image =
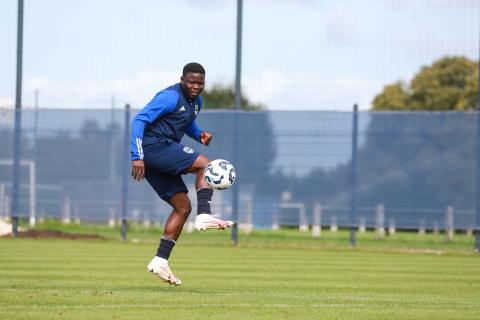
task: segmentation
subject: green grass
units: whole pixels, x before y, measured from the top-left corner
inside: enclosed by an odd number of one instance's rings
[[[241,235],[239,246],[231,247],[228,232],[216,232],[183,234],[171,258],[171,268],[184,282],[183,287],[170,287],[146,272],[146,266],[156,249],[160,230],[131,226],[127,243],[118,242],[118,231],[98,226],[72,226],[62,227],[69,232],[96,233],[106,236],[107,240],[84,241],[52,239],[22,239],[0,238],[0,319],[246,319],[480,319],[480,255],[473,253],[473,240],[465,235],[457,235],[453,241],[445,242],[441,236],[400,233],[378,241],[371,233],[358,235],[357,250],[348,249],[348,232],[331,233],[325,231],[318,240],[295,230],[284,230],[277,232],[257,232],[249,236]],[[42,228],[54,228],[56,224],[47,224]]]
[[[401,232],[381,238],[376,237],[374,231],[364,233],[356,232],[357,250],[398,251],[413,251],[451,253],[472,253],[474,246],[474,238],[464,233],[455,234],[453,241],[446,241],[444,234],[432,234],[420,235],[414,232]],[[240,233],[239,238],[240,246],[269,247],[275,247],[279,246],[293,248],[299,247],[306,248],[333,249],[344,249],[349,247],[349,232],[344,230],[334,233],[323,230],[320,238],[312,238],[311,232],[299,232],[297,228],[274,231],[269,230],[255,231],[249,236]],[[111,228],[106,225],[90,224],[71,224],[65,225],[57,220],[47,220],[46,222],[37,226],[36,230],[57,230],[72,233],[100,235],[113,240],[120,240],[120,227]],[[204,245],[230,245],[230,235],[226,232],[210,232],[203,234],[194,233],[192,236],[183,231],[180,241],[187,245],[196,245],[200,243]],[[156,244],[163,231],[160,227],[146,227],[133,223],[129,223],[128,230],[128,241]],[[26,219],[21,226],[28,228]]]

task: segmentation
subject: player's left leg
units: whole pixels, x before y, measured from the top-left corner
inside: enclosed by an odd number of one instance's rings
[[[190,201],[186,193],[182,192],[178,192],[171,196],[170,200],[168,201],[173,208],[172,212],[168,218],[165,224],[164,231],[164,237],[167,237],[175,241],[178,239],[182,231],[184,225],[189,216],[192,209]]]
[[[190,168],[187,169],[187,172],[194,173],[196,174],[195,184],[197,192],[197,216],[195,220],[195,225],[196,229],[201,230],[215,229],[216,230],[229,228],[233,225],[233,221],[223,220],[212,215],[211,210],[211,201],[213,194],[213,189],[206,183],[204,170],[210,161],[207,157],[202,154],[200,154],[196,159]]]

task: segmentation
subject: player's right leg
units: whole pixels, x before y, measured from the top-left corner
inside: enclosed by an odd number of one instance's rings
[[[172,213],[170,215],[165,224],[164,234],[160,241],[156,256],[151,260],[147,267],[148,271],[156,275],[165,281],[171,284],[177,285],[177,286],[182,284],[181,280],[172,272],[168,264],[168,260],[175,244],[181,233],[183,226],[187,219],[191,211],[191,206],[189,198],[185,192],[177,192],[166,201],[173,207]]]
[[[228,229],[233,225],[233,221],[223,220],[211,214],[211,201],[213,194],[213,189],[206,183],[205,179],[204,170],[210,161],[207,157],[202,154],[200,154],[195,160],[192,165],[187,171],[196,174],[196,179],[195,184],[197,192],[197,215],[195,221],[195,228],[202,231],[211,229],[218,230]]]
[[[182,285],[182,281],[174,275],[169,266],[168,261],[157,256],[155,256],[149,263],[147,267],[147,271],[157,276],[164,281],[171,284],[178,286]]]
[[[145,178],[161,198],[172,206],[173,209],[165,224],[164,234],[160,241],[156,256],[150,262],[147,267],[147,270],[161,279],[166,282],[177,286],[182,284],[181,280],[176,277],[169,267],[168,260],[177,240],[181,233],[183,226],[191,211],[191,204],[187,194],[188,190],[184,183],[180,174],[176,173],[175,158],[178,153],[177,147],[173,146],[168,146],[157,150],[150,148],[144,148],[145,156]]]

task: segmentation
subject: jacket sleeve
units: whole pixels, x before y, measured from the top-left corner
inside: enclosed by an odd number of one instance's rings
[[[195,121],[194,120],[191,124],[185,131],[186,134],[193,139],[201,143],[200,139],[200,135],[203,130],[198,127]],[[198,111],[199,113],[203,105],[203,102],[200,96],[198,99],[199,105],[199,109]]]
[[[175,108],[178,98],[178,93],[171,90],[165,90],[159,92],[135,117],[132,122],[131,139],[131,160],[143,160],[144,155],[142,145],[144,133],[146,127],[164,114],[172,112]]]
[[[200,135],[202,131],[197,125],[195,121],[193,121],[189,127],[185,130],[185,132],[188,136],[197,141],[200,142]]]

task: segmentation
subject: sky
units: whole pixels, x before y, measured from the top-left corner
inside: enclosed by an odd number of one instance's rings
[[[446,55],[460,55],[477,60],[479,55],[480,0],[296,0],[243,0],[242,91],[251,101],[265,105],[268,110],[313,110],[346,111],[356,102],[362,110],[368,110],[374,97],[387,84],[400,80],[408,82],[421,68]],[[134,108],[141,108],[160,90],[178,81],[184,64],[193,61],[202,63],[206,70],[206,85],[235,83],[236,0],[229,0],[25,0],[24,29],[23,107],[34,107],[36,91],[38,106],[52,108],[109,108],[113,105],[118,108],[129,102]],[[17,0],[0,0],[0,108],[14,106],[16,58]]]

